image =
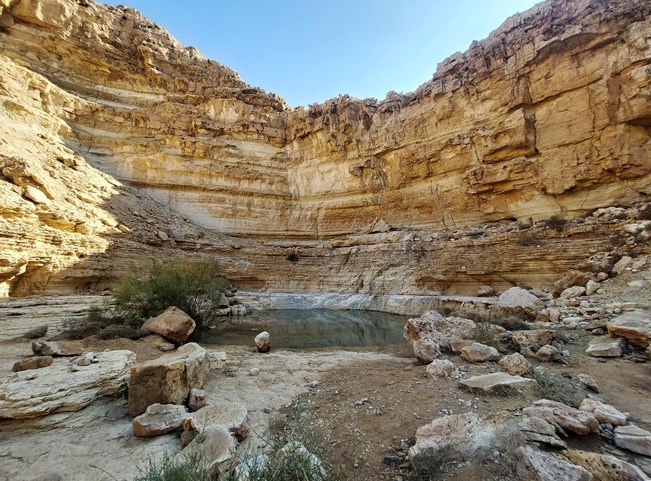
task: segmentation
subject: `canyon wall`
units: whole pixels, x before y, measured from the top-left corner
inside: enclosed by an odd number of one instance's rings
[[[410,94],[390,94],[382,101],[353,99],[345,96],[305,108],[290,109],[281,98],[245,84],[235,72],[182,45],[132,8],[107,6],[84,0],[0,0],[0,294],[21,295],[97,288],[149,258],[214,256],[224,264],[227,275],[245,287],[283,291],[326,291],[410,294],[471,291],[480,283],[545,285],[569,267],[595,268],[617,243],[618,227],[578,223],[560,232],[538,223],[525,243],[514,222],[541,221],[555,214],[574,219],[599,207],[644,201],[651,190],[651,4],[643,0],[550,0],[508,20],[485,40],[441,63],[432,79]],[[299,263],[287,260],[288,253],[298,253]]]

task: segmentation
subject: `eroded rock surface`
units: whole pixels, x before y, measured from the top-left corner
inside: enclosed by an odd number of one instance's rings
[[[80,410],[98,399],[107,396],[116,396],[125,390],[128,384],[130,367],[135,363],[135,354],[130,351],[110,351],[97,354],[98,362],[82,367],[73,367],[65,359],[57,359],[52,365],[40,369],[17,372],[11,375],[0,383],[0,418],[11,418],[15,419],[40,417],[52,413]]]
[[[594,220],[593,226],[544,222],[560,212],[569,220],[599,207],[630,204],[648,194],[651,180],[648,96],[649,6],[647,1],[607,2],[603,0],[549,1],[511,18],[483,41],[443,61],[431,79],[409,94],[390,94],[383,100],[359,100],[344,96],[305,108],[289,109],[281,99],[244,83],[234,71],[181,44],[133,9],[70,0],[32,1],[3,2],[0,41],[0,136],[0,232],[0,288],[3,294],[58,293],[102,285],[113,276],[129,271],[135,259],[210,256],[224,263],[227,277],[255,289],[424,294],[453,290],[471,293],[486,283],[501,291],[520,281],[532,285],[553,282],[570,268],[591,272],[597,262],[585,261],[585,251],[609,251],[619,225]],[[512,219],[529,220],[524,231],[515,231]],[[290,253],[311,258],[309,263],[286,260]],[[464,228],[473,236],[456,236]]]
[[[130,370],[129,389],[129,414],[137,416],[145,412],[148,406],[158,403],[163,404],[186,404],[191,388],[202,388],[210,370],[210,358],[207,351],[195,343],[189,343],[172,352],[155,359],[134,365]]]

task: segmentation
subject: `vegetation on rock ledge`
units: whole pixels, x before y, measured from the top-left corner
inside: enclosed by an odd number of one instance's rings
[[[73,337],[81,337],[98,333],[101,338],[130,337],[140,337],[139,329],[147,319],[157,316],[171,306],[176,306],[194,319],[199,329],[217,317],[217,309],[228,306],[224,291],[231,285],[221,274],[223,269],[217,262],[206,260],[200,261],[175,261],[167,263],[159,262],[153,263],[144,277],[130,275],[120,278],[113,288],[114,304],[92,307],[84,320],[69,322],[65,330]]]

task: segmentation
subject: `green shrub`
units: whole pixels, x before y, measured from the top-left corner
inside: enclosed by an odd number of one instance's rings
[[[44,325],[29,330],[23,334],[22,338],[31,339],[36,339],[44,337],[47,333],[48,329],[48,325]]]
[[[339,479],[328,465],[328,455],[323,438],[313,427],[315,424],[313,418],[300,406],[294,408],[279,433],[267,440],[267,448],[264,455],[252,456],[240,461],[240,470],[236,466],[226,474],[225,479],[231,481],[335,481]],[[248,470],[242,470],[241,466],[247,466]]]
[[[171,306],[175,306],[182,310],[195,320],[198,328],[216,318],[215,310],[229,304],[223,293],[229,285],[228,281],[221,276],[221,267],[215,262],[205,261],[178,261],[165,263],[157,262],[152,265],[144,277],[126,276],[120,279],[113,288],[114,305],[93,306],[89,309],[85,321],[88,325],[103,329],[101,336],[106,338],[123,337],[138,337],[138,330],[147,319],[158,315]],[[112,329],[106,330],[109,326],[121,326]]]
[[[109,339],[126,338],[131,339],[135,338],[137,331],[131,327],[126,325],[113,324],[108,326],[101,330],[97,336],[100,339],[108,340]]]
[[[82,339],[89,336],[97,334],[101,329],[101,327],[94,323],[84,318],[69,318],[62,323],[62,333],[59,337],[64,339],[75,340]]]
[[[148,468],[133,481],[213,481],[206,466],[201,457],[197,456],[192,456],[179,461],[174,460],[166,452],[160,462],[154,462],[150,460]]]
[[[287,260],[294,263],[299,261],[300,258],[298,254],[294,253],[290,253],[286,258]]]
[[[568,221],[562,217],[558,215],[552,215],[546,222],[547,227],[548,227],[560,232],[561,231],[566,227]]]

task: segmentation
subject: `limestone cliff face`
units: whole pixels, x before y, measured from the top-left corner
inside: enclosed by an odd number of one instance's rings
[[[0,293],[26,294],[95,286],[149,257],[217,255],[235,280],[249,287],[296,291],[327,290],[412,294],[469,289],[479,283],[545,283],[595,252],[611,250],[608,227],[599,226],[562,236],[550,233],[534,255],[507,229],[482,229],[483,234],[460,241],[451,232],[505,219],[545,219],[556,213],[572,218],[602,206],[639,201],[651,192],[651,4],[644,0],[551,0],[509,20],[485,40],[443,62],[431,80],[411,94],[389,94],[384,101],[362,101],[343,96],[309,108],[289,109],[280,98],[244,83],[235,72],[182,45],[133,9],[106,6],[83,0],[0,0]],[[293,264],[285,259],[289,252],[301,253],[301,261]],[[394,232],[364,235],[369,230]]]

